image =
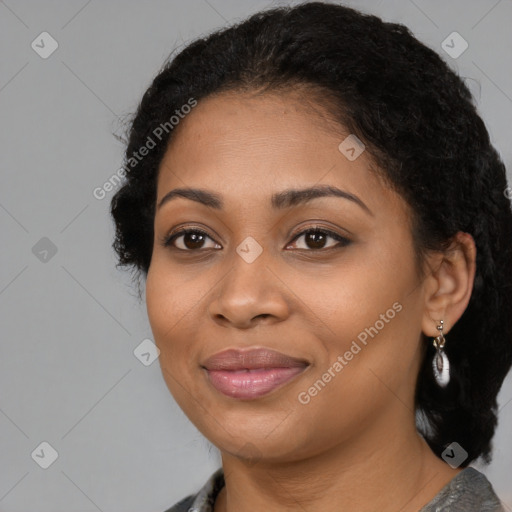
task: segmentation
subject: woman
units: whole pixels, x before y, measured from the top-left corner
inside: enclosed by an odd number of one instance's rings
[[[496,397],[512,362],[512,220],[505,170],[465,85],[434,52],[417,41],[405,27],[337,5],[317,2],[262,12],[241,23],[192,43],[166,64],[146,92],[131,125],[126,153],[126,182],[112,200],[119,265],[132,266],[146,281],[146,304],[164,378],[172,394],[192,422],[222,453],[222,466],[196,495],[190,495],[168,511],[234,512],[255,511],[491,511],[504,510],[487,478],[468,464],[479,458],[488,463],[496,422]]]

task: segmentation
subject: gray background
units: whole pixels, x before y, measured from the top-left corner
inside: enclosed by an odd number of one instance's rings
[[[138,301],[128,273],[117,271],[110,246],[114,230],[107,211],[113,191],[100,201],[92,194],[121,167],[123,147],[111,134],[120,130],[118,117],[132,112],[169,51],[200,35],[279,2],[227,0],[152,1],[38,1],[0,0],[0,116],[1,144],[0,220],[1,234],[0,291],[1,332],[0,383],[0,510],[5,512],[162,511],[187,494],[196,490],[221,463],[217,452],[188,421],[169,394],[157,362],[145,367],[133,353],[142,340],[152,337],[144,304]],[[512,102],[511,39],[512,5],[511,0],[453,1],[429,0],[373,1],[344,3],[409,26],[418,38],[439,52],[469,82],[493,141],[511,172],[512,167],[511,126]],[[512,472],[512,380],[509,376],[500,394],[500,423],[495,439],[494,462],[484,470],[507,505],[512,510],[511,476]],[[456,60],[444,52],[440,43],[457,30],[470,45]],[[60,45],[51,56],[43,60],[30,46],[46,30]],[[58,452],[58,459],[45,470],[36,462],[51,456],[38,446],[45,440]]]

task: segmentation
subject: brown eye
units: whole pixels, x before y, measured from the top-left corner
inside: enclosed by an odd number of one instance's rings
[[[196,229],[182,229],[166,238],[163,244],[166,247],[171,246],[179,250],[188,251],[194,251],[200,249],[205,249],[204,244],[207,238],[214,242],[214,247],[205,247],[208,248],[220,248],[220,246],[204,231]],[[179,243],[175,243],[178,239]]]
[[[304,237],[304,242],[302,247],[296,247],[300,249],[321,250],[350,245],[351,241],[344,237],[338,234],[328,230],[314,228],[303,231],[296,236],[293,241],[299,240],[302,237]],[[326,243],[328,239],[332,239],[339,243],[332,245],[326,247]]]

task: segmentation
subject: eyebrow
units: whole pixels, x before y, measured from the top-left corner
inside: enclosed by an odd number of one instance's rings
[[[308,188],[300,189],[289,189],[273,194],[271,198],[271,204],[274,209],[284,209],[306,203],[316,198],[333,196],[349,200],[358,205],[369,214],[373,216],[374,214],[362,200],[356,196],[350,193],[333,186],[327,185],[317,185]],[[178,188],[170,191],[161,199],[157,207],[158,210],[165,204],[178,197],[182,197],[202,204],[210,208],[221,210],[224,204],[221,196],[213,192],[204,189],[194,188]]]

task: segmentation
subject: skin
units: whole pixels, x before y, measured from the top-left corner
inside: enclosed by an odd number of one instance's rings
[[[458,233],[449,252],[429,254],[425,279],[421,279],[415,264],[408,205],[370,170],[371,159],[367,151],[351,162],[337,148],[349,132],[329,122],[319,105],[314,110],[296,92],[283,94],[224,93],[202,100],[179,125],[159,169],[157,203],[173,188],[194,187],[207,189],[221,195],[225,205],[220,211],[179,196],[156,210],[154,249],[146,283],[146,301],[150,324],[160,353],[160,366],[169,390],[191,421],[221,452],[226,483],[215,504],[215,512],[276,511],[375,511],[417,511],[434,497],[458,472],[436,457],[416,431],[414,419],[414,391],[424,346],[437,334],[438,321],[443,318],[446,343],[450,343],[449,332],[469,303],[475,271],[475,245],[470,235]],[[225,348],[266,347],[309,361],[309,368],[292,381],[257,400],[238,400],[220,394],[210,384],[200,363]],[[403,307],[308,404],[299,403],[298,394],[308,390],[357,339],[358,334],[374,324],[397,301]],[[298,189],[319,184],[335,186],[358,197],[372,213],[352,201],[336,197],[325,197],[280,210],[270,208],[270,195],[288,188]],[[182,236],[174,244],[183,251],[162,245],[161,240],[178,226],[204,229],[209,236],[196,246]],[[317,245],[294,235],[314,226],[331,230],[352,241],[341,248],[331,237]],[[264,250],[252,263],[247,263],[235,250],[250,235]]]

